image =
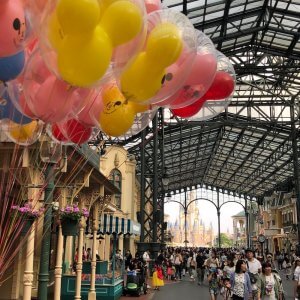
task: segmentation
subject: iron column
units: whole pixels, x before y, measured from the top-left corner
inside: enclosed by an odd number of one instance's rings
[[[41,250],[40,261],[40,267],[38,281],[39,281],[38,288],[38,300],[47,300],[48,293],[49,271],[49,260],[50,250],[51,234],[52,212],[52,207],[54,187],[54,168],[55,164],[49,162],[45,171],[45,180],[46,184],[44,197],[45,197],[44,203],[46,208],[44,216],[43,230],[43,234]]]

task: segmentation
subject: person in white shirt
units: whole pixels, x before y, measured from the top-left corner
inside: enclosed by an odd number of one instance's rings
[[[299,299],[300,293],[299,294],[300,290],[300,258],[297,257],[295,260],[295,264],[294,277],[294,297],[295,299]]]
[[[246,263],[252,286],[252,299],[254,300],[258,299],[257,296],[257,292],[258,288],[256,283],[258,279],[259,274],[261,273],[262,267],[261,263],[254,257],[254,253],[252,249],[246,249],[245,254],[246,252]]]

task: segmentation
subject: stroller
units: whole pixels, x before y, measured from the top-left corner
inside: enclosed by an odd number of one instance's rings
[[[131,270],[127,272],[127,279],[126,284],[123,289],[123,295],[126,296],[127,294],[131,295],[135,295],[139,296],[144,293],[145,294],[147,294],[147,285],[146,278],[147,270],[145,265],[141,263],[138,269],[136,270],[132,268],[129,269]]]

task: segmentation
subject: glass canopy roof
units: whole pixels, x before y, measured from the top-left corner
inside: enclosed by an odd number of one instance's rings
[[[164,129],[165,133],[164,151],[165,161],[170,179],[169,189],[173,192],[182,188],[203,185],[214,187],[240,194],[255,196],[262,196],[280,186],[290,187],[293,180],[292,138],[296,138],[300,154],[299,108],[300,82],[300,0],[234,0],[230,1],[202,0],[181,1],[175,0],[165,0],[163,4],[173,10],[180,11],[187,15],[196,28],[202,31],[212,39],[216,48],[228,57],[234,66],[237,77],[236,91],[228,108],[218,116],[208,121],[190,122],[174,117],[166,108],[164,112]],[[120,143],[136,156],[139,164],[141,141],[139,134],[128,139],[109,139],[106,143]],[[153,135],[149,129],[147,138],[150,142],[145,145],[151,151]],[[293,137],[293,126],[297,132]]]

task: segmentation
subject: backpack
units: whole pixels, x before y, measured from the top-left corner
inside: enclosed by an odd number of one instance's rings
[[[259,276],[248,271],[248,276],[249,274],[251,284],[255,284],[257,281],[257,277]],[[249,265],[247,260],[246,264],[247,262],[247,267],[249,271]]]

